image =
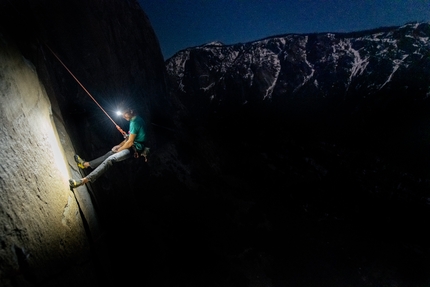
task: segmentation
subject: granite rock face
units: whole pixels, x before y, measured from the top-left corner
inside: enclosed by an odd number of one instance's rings
[[[62,278],[70,278],[83,276],[85,280],[76,279],[83,286],[90,286],[89,282],[95,279],[94,269],[88,264],[90,260],[90,248],[85,223],[88,218],[91,222],[90,230],[95,234],[99,233],[98,221],[88,193],[77,191],[73,194],[68,187],[68,179],[71,174],[78,174],[73,161],[73,146],[66,132],[60,115],[54,113],[45,89],[38,77],[35,66],[23,56],[13,43],[2,37],[0,47],[0,103],[1,133],[0,212],[1,230],[0,269],[0,285],[5,286],[32,286],[41,282],[57,285],[62,285]]]
[[[156,37],[147,18],[136,1],[0,1],[0,117],[1,121],[0,220],[0,286],[118,286],[118,278],[128,287],[132,279],[122,275],[125,268],[138,254],[123,253],[121,247],[128,240],[122,235],[137,219],[129,219],[135,214],[126,213],[133,201],[134,192],[141,189],[141,185],[132,185],[149,174],[143,160],[117,167],[117,177],[107,176],[93,184],[69,190],[68,178],[81,178],[86,173],[78,169],[73,159],[75,152],[88,159],[101,155],[122,140],[122,136],[84,89],[113,117],[116,109],[131,105],[148,123],[148,133],[151,147],[158,146],[150,123],[156,119],[159,124],[170,125],[165,115],[171,112],[171,104],[166,95],[163,61]],[[161,156],[153,165],[155,174],[164,160]],[[123,129],[128,129],[128,123],[114,118]]]

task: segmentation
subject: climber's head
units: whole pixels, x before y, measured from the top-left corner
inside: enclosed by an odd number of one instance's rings
[[[132,109],[128,108],[127,110],[126,108],[122,114],[122,117],[128,121],[130,121],[135,115],[134,111]]]

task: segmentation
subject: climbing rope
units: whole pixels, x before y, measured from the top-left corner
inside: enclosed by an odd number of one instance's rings
[[[61,60],[51,48],[45,43],[46,46],[55,57],[69,73],[74,79],[82,88],[88,95],[97,105],[106,115],[114,124],[115,126],[125,138],[127,137],[127,133],[123,130],[117,124],[102,107],[89,92],[81,83],[76,77]]]

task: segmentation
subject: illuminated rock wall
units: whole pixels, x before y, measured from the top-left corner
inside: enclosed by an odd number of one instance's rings
[[[68,189],[68,177],[78,172],[73,160],[73,148],[62,124],[61,116],[54,113],[44,87],[40,83],[32,63],[24,58],[11,42],[2,37],[0,41],[0,164],[0,286],[90,286],[94,273],[90,264],[90,245],[89,236],[97,236],[98,230],[96,218],[89,193],[82,187],[73,192]]]
[[[154,278],[155,271],[161,270],[154,263],[160,255],[154,253],[148,254],[159,240],[148,237],[147,224],[144,217],[161,192],[175,191],[178,185],[175,177],[169,177],[169,189],[165,184],[164,173],[171,174],[170,168],[176,168],[171,155],[176,153],[172,129],[174,115],[170,98],[166,90],[164,63],[157,39],[148,19],[135,0],[93,0],[67,0],[0,1],[0,121],[1,125],[0,182],[0,287],[58,286],[133,286],[136,278]],[[151,150],[150,164],[141,159],[118,163],[93,184],[70,191],[68,187],[68,178],[81,178],[87,171],[78,170],[73,159],[75,152],[88,160],[105,152],[123,139],[115,127],[70,74],[55,56],[62,60],[72,72],[109,113],[121,105],[132,105],[148,123],[148,139]],[[128,130],[128,122],[119,118],[114,118],[123,129]],[[156,123],[159,130],[154,130],[152,123]],[[146,259],[137,263],[135,258]]]
[[[0,286],[26,287],[31,286],[135,286],[136,281],[146,286],[169,286],[170,272],[176,270],[177,250],[190,250],[194,240],[176,240],[177,232],[184,233],[168,226],[183,226],[177,213],[189,213],[191,208],[199,208],[199,200],[187,192],[189,186],[197,190],[211,173],[216,151],[204,137],[183,129],[182,117],[186,111],[167,91],[164,63],[158,41],[148,19],[135,0],[33,0],[0,1],[1,65],[0,69],[2,144],[0,178]],[[60,62],[52,52],[58,57],[124,130],[128,130],[128,122],[114,115],[115,108],[130,104],[146,120],[148,141],[151,152],[147,163],[142,159],[132,159],[115,164],[95,182],[71,192],[68,188],[68,177],[78,178],[92,170],[79,171],[73,159],[74,152],[89,160],[104,153],[123,139],[120,133]],[[201,218],[195,210],[193,218]]]

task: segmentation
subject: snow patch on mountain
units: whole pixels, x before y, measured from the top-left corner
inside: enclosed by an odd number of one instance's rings
[[[403,55],[402,59],[401,60],[397,59],[393,60],[394,65],[393,68],[392,72],[388,77],[387,81],[383,84],[380,87],[381,90],[388,82],[390,82],[394,74],[399,68],[404,61],[408,56],[409,55]]]
[[[203,45],[203,47],[214,46],[224,46],[224,44],[222,42],[218,41],[212,41],[214,42],[210,42]]]

